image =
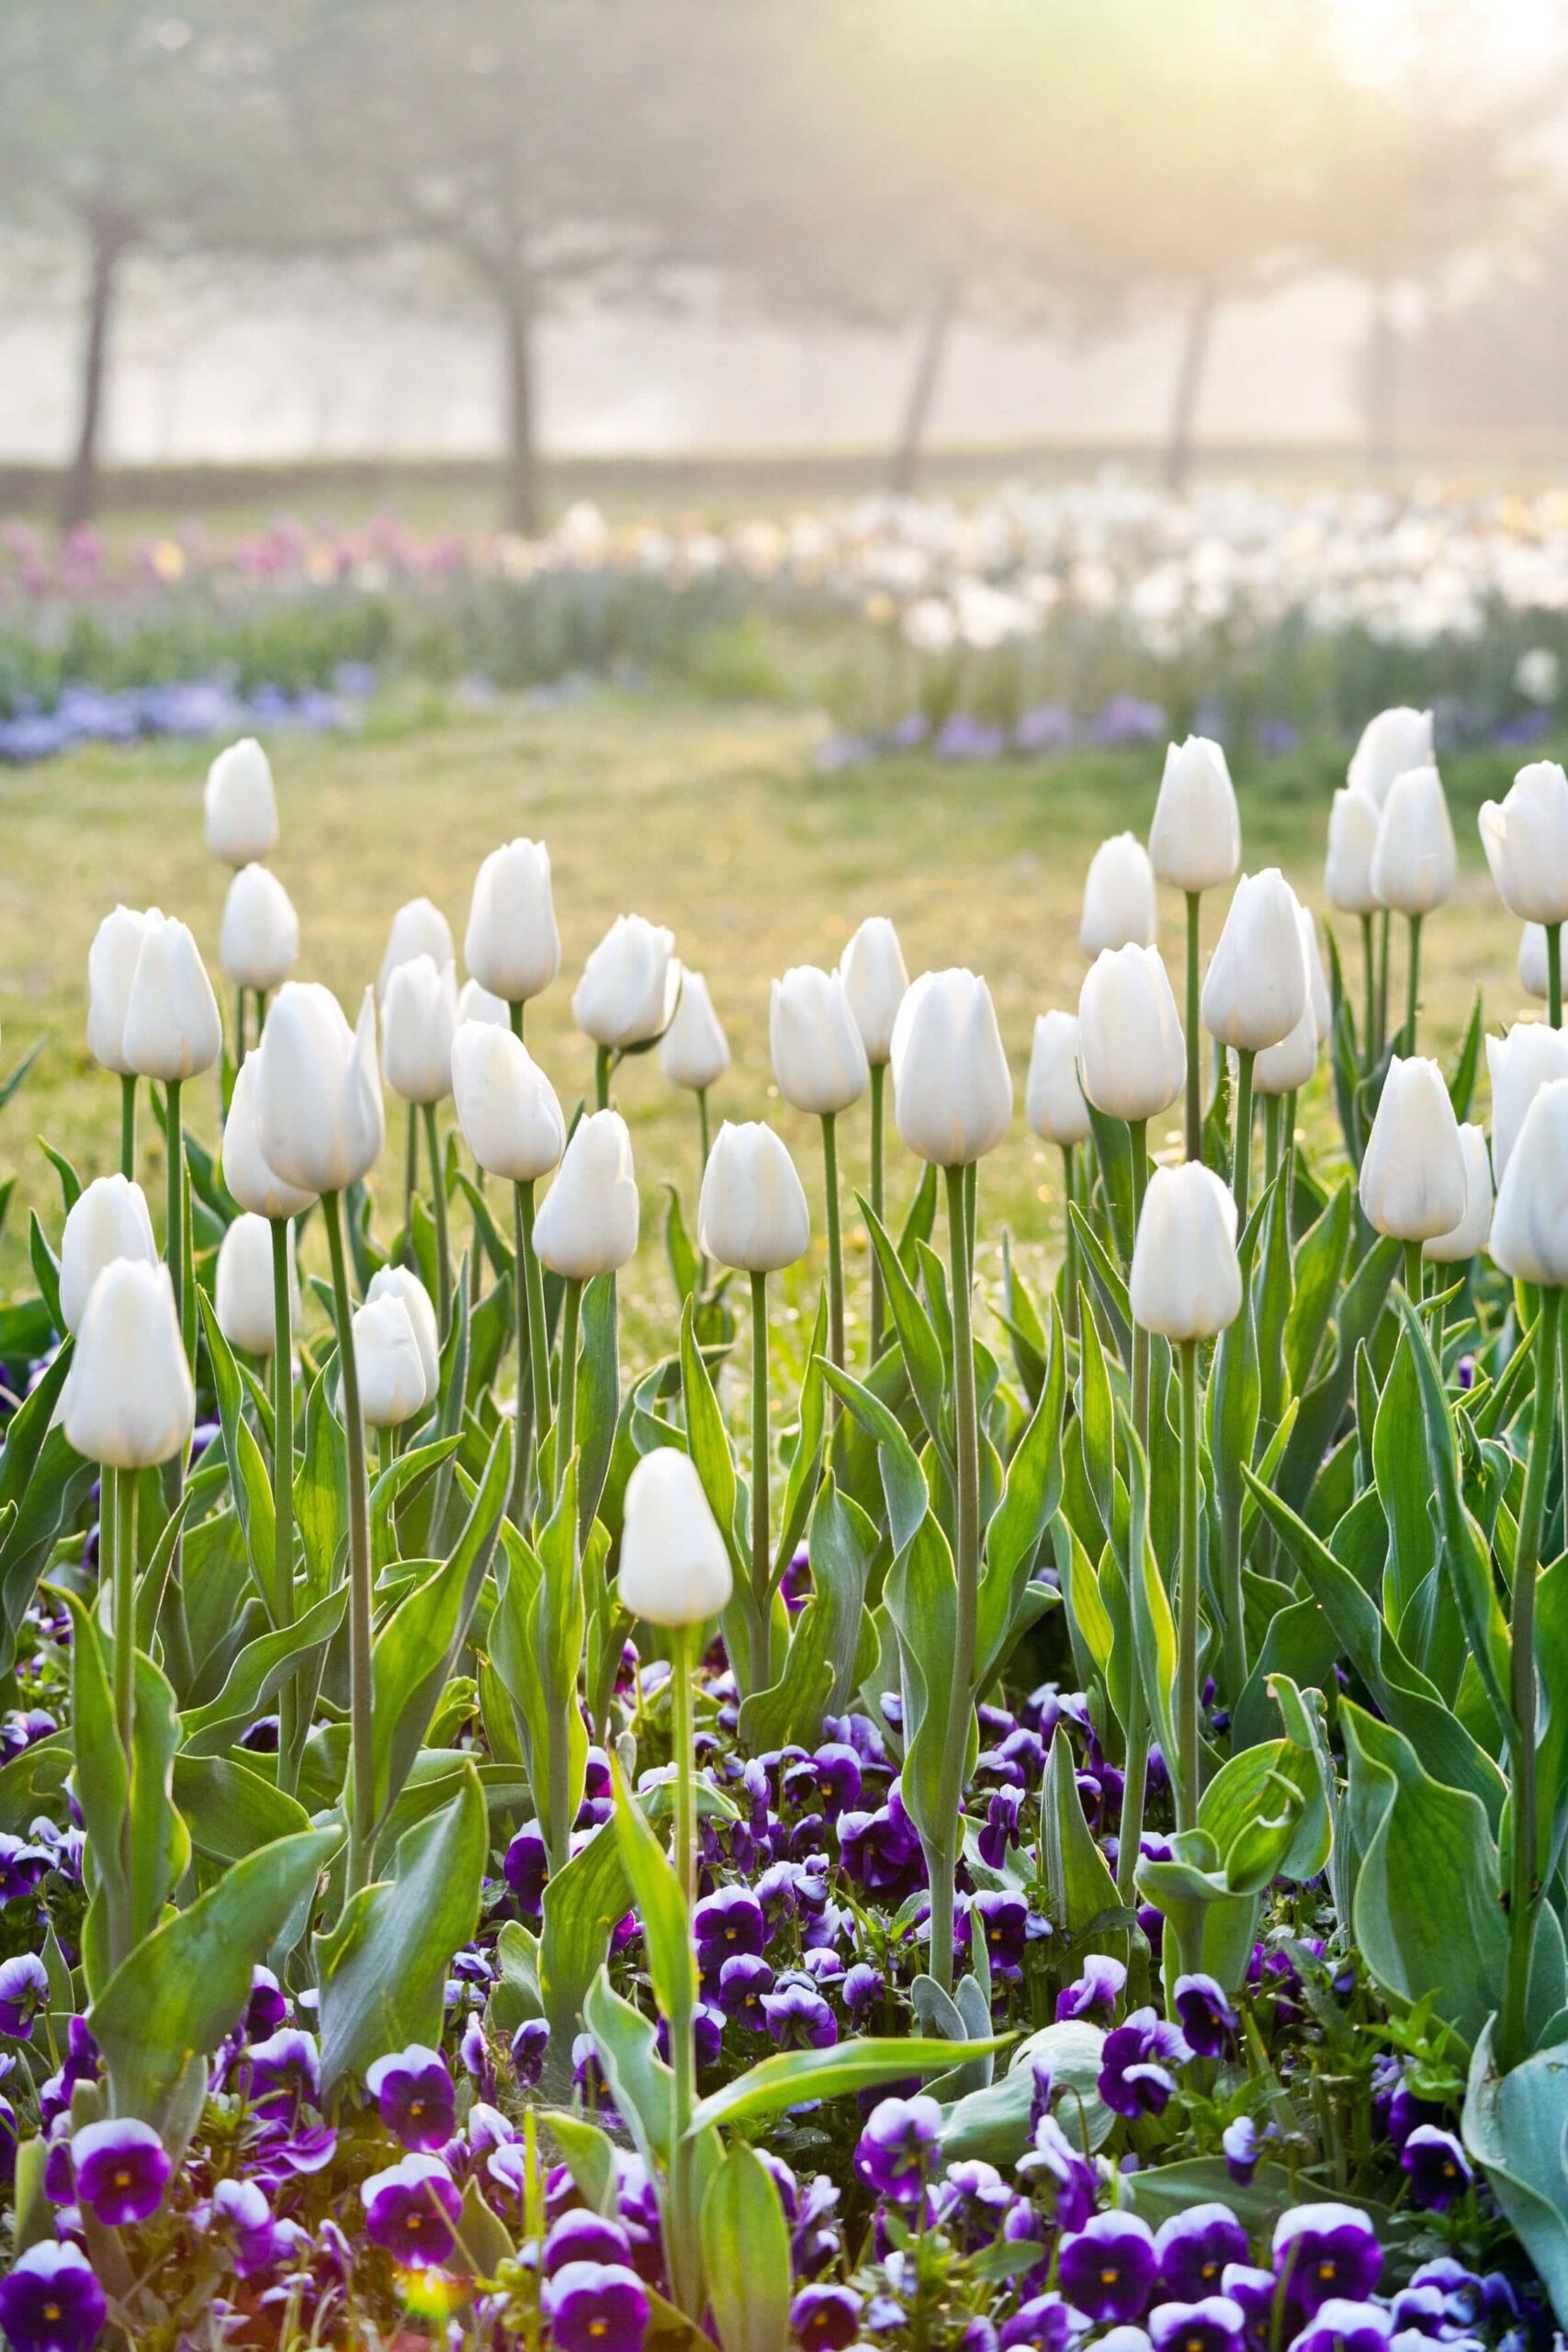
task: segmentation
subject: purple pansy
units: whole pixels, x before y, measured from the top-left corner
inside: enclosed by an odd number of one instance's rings
[[[921,2093],[908,2098],[886,2098],[874,2108],[858,2141],[853,2157],[856,2173],[874,2193],[900,2206],[919,2205],[930,2170],[936,2157],[942,2116],[936,2099]]]
[[[1210,1975],[1190,1973],[1176,1978],[1171,2005],[1190,2049],[1196,2055],[1213,2058],[1224,2055],[1232,2049],[1238,2025],[1237,2015],[1219,1983]]]
[[[626,2266],[630,2265],[630,2238],[620,2222],[577,2206],[558,2216],[547,2231],[543,2252],[543,2268],[550,2276],[572,2262]]]
[[[366,2179],[361,2188],[368,2237],[407,2267],[438,2267],[446,2261],[454,2245],[454,2227],[461,2209],[461,2198],[446,2165],[435,2155],[415,2152]]]
[[[803,2352],[845,2352],[858,2334],[863,2305],[861,2296],[845,2285],[814,2284],[803,2288],[790,2305],[790,2327]]]
[[[1109,2024],[1126,1983],[1126,1966],[1111,1955],[1092,1954],[1087,1958],[1079,1977],[1057,1995],[1055,2013],[1057,2021],[1084,2018]]]
[[[829,2048],[838,2041],[838,2024],[831,2008],[811,1984],[793,1979],[760,1997],[770,2037],[779,2048]]]
[[[1057,2276],[1062,2290],[1072,2305],[1099,2324],[1134,2320],[1144,2312],[1158,2269],[1154,2234],[1145,2222],[1127,2212],[1112,2211],[1092,2215],[1077,2233],[1063,2237],[1058,2255]]]
[[[1321,2304],[1310,2323],[1295,2336],[1290,2352],[1384,2352],[1393,2333],[1392,2314],[1381,2305],[1365,2300],[1331,2298]]]
[[[48,2006],[50,1989],[48,1973],[41,1960],[32,1953],[23,1953],[0,1962],[0,2034],[23,2039],[30,2038],[34,2018]]]
[[[1162,2113],[1174,2089],[1174,2071],[1189,2060],[1191,2052],[1179,2030],[1161,2018],[1151,2007],[1135,2011],[1105,2036],[1098,2086],[1100,2098],[1115,2112],[1125,2117]]]
[[[1330,2300],[1362,2301],[1376,2289],[1383,2256],[1372,2225],[1362,2212],[1342,2203],[1326,2201],[1292,2208],[1281,2216],[1273,2233],[1272,2251],[1275,2270],[1286,2282],[1292,2302],[1309,2318]]]
[[[1226,2265],[1247,2262],[1248,2252],[1247,2233],[1227,2204],[1216,2201],[1199,2203],[1171,2216],[1160,2226],[1155,2240],[1162,2288],[1169,2301],[1191,2303],[1219,2291]]]
[[[106,2226],[119,2227],[147,2220],[159,2207],[173,2167],[156,2132],[146,2123],[131,2119],[117,2119],[93,2122],[73,2135],[70,2149],[77,2199]]]
[[[524,2088],[536,2087],[541,2077],[549,2041],[549,2027],[543,2018],[525,2019],[513,2035],[511,2045],[512,2064],[519,2086]]]
[[[432,2152],[444,2148],[453,2132],[456,2121],[456,2092],[450,2073],[442,2053],[423,2045],[412,2044],[401,2051],[378,2057],[367,2071],[366,2086],[376,2102],[383,2126],[409,2151]]]
[[[1057,2294],[1049,2293],[1035,2297],[1021,2305],[1001,2328],[998,2340],[1001,2352],[1065,2352],[1079,2332],[1078,2315]]]
[[[1247,2316],[1239,2303],[1220,2292],[1188,2301],[1167,2301],[1155,2306],[1148,2315],[1148,2332],[1155,2352],[1243,2352]]]
[[[88,2352],[103,2326],[107,2310],[107,2298],[86,2256],[73,2245],[44,2241],[22,2252],[0,2283],[0,2324],[14,2352]]]
[[[1473,2175],[1461,2145],[1453,2134],[1430,2124],[1418,2124],[1410,2130],[1401,2150],[1400,2164],[1409,2181],[1416,2203],[1441,2212],[1469,2188]]]
[[[547,2280],[541,2293],[557,2352],[639,2352],[646,2335],[650,2306],[647,2289],[635,2270],[624,2264],[584,2260],[569,2262]]]

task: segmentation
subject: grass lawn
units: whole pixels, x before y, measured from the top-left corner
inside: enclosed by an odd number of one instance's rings
[[[460,949],[472,875],[485,851],[517,832],[545,837],[552,853],[564,955],[561,980],[530,1012],[529,1039],[568,1104],[592,1084],[592,1052],[570,1022],[570,991],[587,953],[616,912],[633,909],[672,926],[682,956],[706,974],[735,1060],[713,1099],[716,1116],[777,1116],[811,1184],[819,1173],[814,1124],[781,1109],[767,1054],[768,979],[793,962],[831,964],[863,916],[886,911],[897,921],[910,969],[964,962],[989,976],[1015,1069],[1020,1107],[1008,1141],[982,1170],[984,1236],[994,1249],[1005,1218],[1026,1262],[1055,1255],[1060,1218],[1060,1164],[1023,1127],[1021,1099],[1034,1012],[1076,1002],[1083,965],[1076,944],[1081,876],[1097,840],[1129,826],[1145,831],[1160,769],[1150,752],[964,768],[913,759],[819,778],[810,767],[811,724],[791,715],[609,696],[552,714],[513,705],[387,741],[281,741],[273,746],[284,828],[277,866],[302,919],[301,977],[326,979],[351,1010],[378,965],[389,916],[401,899],[423,892],[446,909]],[[156,904],[190,921],[212,968],[226,877],[201,841],[205,748],[101,749],[5,777],[0,993],[7,1068],[40,1035],[43,1056],[4,1114],[0,1167],[19,1178],[3,1251],[5,1278],[25,1283],[26,1209],[36,1204],[57,1237],[59,1191],[34,1138],[45,1134],[88,1175],[115,1164],[118,1086],[88,1062],[84,1044],[86,949],[98,919],[117,900]],[[1506,786],[1513,762],[1492,755],[1456,760],[1446,768],[1462,868],[1456,901],[1425,926],[1425,1035],[1449,1052],[1483,983],[1493,1025],[1518,1010],[1514,927],[1494,900],[1475,834],[1474,808]],[[1236,762],[1248,865],[1275,862],[1321,908],[1321,845],[1342,747]],[[672,1092],[650,1056],[623,1068],[616,1095],[632,1125],[649,1222],[630,1298],[665,1329],[673,1291],[651,1231],[669,1177],[694,1215],[697,1125],[691,1098]],[[390,1102],[383,1182],[392,1204],[400,1164],[401,1107]],[[863,1182],[863,1128],[852,1118],[844,1148],[849,1181]],[[187,1089],[191,1123],[209,1134],[215,1125],[212,1089]],[[152,1120],[143,1115],[144,1182],[162,1186]],[[889,1185],[897,1211],[914,1178],[897,1147]],[[1171,901],[1164,935],[1179,994],[1179,908]],[[1211,943],[1224,913],[1216,904],[1204,923]],[[1342,941],[1359,976],[1353,924]]]

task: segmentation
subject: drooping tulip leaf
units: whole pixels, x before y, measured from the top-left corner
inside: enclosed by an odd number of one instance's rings
[[[784,2352],[791,2339],[792,2268],[790,2234],[775,2180],[756,2153],[740,2140],[727,2151],[708,2183],[700,2211],[704,2278],[723,2352]]]
[[[830,2098],[912,2076],[929,2076],[947,2072],[987,2050],[993,2052],[1005,2049],[1016,2037],[1005,2032],[980,2043],[908,2037],[893,2040],[852,2040],[829,2048],[786,2050],[762,2060],[697,2104],[690,2130],[694,2136],[712,2128],[761,2118],[807,2101]]]

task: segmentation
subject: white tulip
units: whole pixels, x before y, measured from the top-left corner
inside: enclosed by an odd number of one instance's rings
[[[453,1043],[457,1026],[457,994],[455,966],[450,960],[439,968],[428,955],[422,953],[394,967],[388,978],[383,1002],[383,1066],[386,1081],[405,1102],[424,1105],[441,1101],[451,1091]]]
[[[679,999],[671,1020],[660,1039],[658,1053],[662,1074],[674,1085],[695,1091],[706,1090],[729,1067],[730,1054],[725,1033],[714,1011],[705,977],[688,968],[683,971]]]
[[[222,1139],[222,1173],[229,1193],[242,1210],[270,1219],[289,1219],[301,1216],[317,1198],[313,1191],[285,1183],[267,1164],[261,1149],[259,1125],[261,1078],[260,1051],[250,1054],[237,1071]]]
[[[96,1278],[110,1262],[122,1258],[156,1265],[161,1259],[146,1199],[140,1184],[119,1173],[93,1180],[81,1193],[65,1218],[60,1257],[60,1302],[66,1330],[76,1333]]]
[[[661,1446],[639,1459],[626,1483],[618,1576],[618,1599],[633,1617],[672,1630],[694,1628],[719,1614],[730,1600],[734,1582],[728,1554],[694,1465],[686,1452]]]
[[[1489,1246],[1494,1261],[1515,1280],[1559,1288],[1568,1283],[1568,1080],[1557,1079],[1544,1086],[1532,1101],[1506,1170],[1500,1175]]]
[[[1544,1003],[1550,999],[1550,967],[1546,927],[1539,922],[1527,922],[1522,926],[1517,959],[1517,976],[1519,986],[1527,994]]]
[[[1237,1211],[1232,1193],[1214,1171],[1193,1159],[1174,1167],[1156,1167],[1150,1177],[1139,1219],[1130,1276],[1130,1302],[1134,1319],[1144,1329],[1176,1342],[1211,1338],[1230,1326],[1242,1305],[1242,1282],[1236,1250]]]
[[[804,1190],[787,1148],[773,1129],[760,1123],[724,1122],[716,1137],[703,1175],[698,1207],[698,1243],[706,1257],[741,1272],[772,1272],[796,1262],[805,1253],[810,1239],[809,1212]]]
[[[406,1310],[418,1349],[424,1386],[419,1408],[433,1403],[440,1390],[440,1347],[436,1311],[423,1280],[408,1267],[389,1264],[379,1268],[372,1277],[367,1292],[367,1303],[391,1297],[400,1300]]]
[[[1381,904],[1408,917],[1425,916],[1442,905],[1452,893],[1457,873],[1456,847],[1445,796],[1437,767],[1429,765],[1410,770],[1393,779],[1383,805],[1371,866],[1371,886]]]
[[[226,1230],[218,1256],[214,1302],[217,1321],[231,1346],[258,1356],[271,1356],[276,1345],[272,1226],[264,1216],[247,1212],[235,1219]],[[292,1330],[299,1319],[298,1278],[291,1237],[287,1250]]]
[[[1169,745],[1149,837],[1149,855],[1156,876],[1187,892],[1204,892],[1232,879],[1238,868],[1241,855],[1240,820],[1235,793],[1223,748],[1210,739],[1189,736],[1181,746]]]
[[[152,920],[142,940],[127,1002],[122,1045],[126,1068],[142,1077],[176,1083],[204,1071],[216,1062],[221,1045],[221,1023],[216,999],[189,927],[174,918]]]
[[[1080,949],[1089,956],[1129,944],[1152,946],[1156,935],[1157,911],[1155,873],[1147,850],[1130,831],[1104,841],[1093,854],[1085,882],[1079,935]]]
[[[1568,1034],[1536,1021],[1515,1023],[1502,1038],[1488,1036],[1485,1041],[1492,1101],[1493,1159],[1497,1180],[1501,1182],[1533,1099],[1541,1087],[1568,1075]]]
[[[61,1406],[66,1440],[77,1453],[108,1469],[131,1470],[155,1465],[183,1452],[194,1425],[195,1397],[167,1266],[118,1258],[100,1272],[85,1304]]]
[[[857,1101],[869,1085],[869,1066],[865,1048],[840,976],[807,966],[791,968],[773,982],[770,1007],[770,1051],[781,1095],[797,1110],[827,1116],[840,1112]]]
[[[1568,777],[1560,763],[1541,760],[1524,766],[1502,802],[1483,802],[1479,813],[1479,830],[1495,888],[1506,909],[1520,920],[1555,925],[1568,919]]]
[[[266,752],[254,738],[245,738],[221,751],[210,763],[204,793],[206,838],[209,849],[224,862],[237,868],[267,858],[277,844],[279,826],[273,776]]]
[[[1012,1109],[1012,1081],[989,989],[984,978],[961,967],[921,976],[906,995],[894,1029],[891,1063],[895,1090],[895,1119],[902,1140],[918,1156],[940,1167],[968,1166],[996,1148],[1006,1133]]]
[[[1303,947],[1299,900],[1277,867],[1240,878],[1203,984],[1201,998],[1202,1022],[1213,1036],[1239,1051],[1258,1052],[1286,1040],[1311,1008],[1308,972]]]
[[[285,888],[269,867],[254,862],[235,873],[227,895],[219,937],[219,960],[226,977],[233,985],[271,993],[283,984],[298,961],[299,947],[299,922]]]
[[[398,1426],[423,1409],[425,1399],[425,1375],[417,1336],[404,1299],[393,1293],[368,1299],[354,1312],[352,1321],[361,1416],[367,1426],[378,1428]]]
[[[1427,1240],[1450,1232],[1464,1217],[1468,1190],[1465,1158],[1457,1120],[1440,1067],[1432,1059],[1393,1056],[1360,1168],[1359,1198],[1363,1213],[1378,1232],[1407,1242]]]
[[[1371,878],[1380,821],[1379,805],[1363,793],[1342,788],[1335,792],[1330,813],[1324,889],[1331,905],[1343,912],[1362,916],[1377,911],[1380,904]]]
[[[337,999],[321,984],[288,982],[272,1004],[256,1057],[261,1061],[257,1129],[260,1150],[267,1166],[286,1182],[313,1193],[339,1193],[368,1173],[385,1141],[385,1115],[378,1065],[374,991],[366,989],[355,1030],[351,1031]]]
[[[421,896],[399,907],[392,919],[377,983],[377,1000],[384,1005],[389,983],[395,969],[423,955],[429,957],[438,970],[456,958],[452,931],[444,913],[428,898]]]
[[[1254,1066],[1254,1092],[1261,1098],[1280,1098],[1307,1085],[1316,1068],[1319,1045],[1314,1010],[1309,998],[1299,1021],[1288,1035],[1273,1046],[1258,1051]]]
[[[1064,1011],[1053,1010],[1037,1016],[1026,1084],[1025,1114],[1030,1128],[1043,1140],[1066,1148],[1086,1140],[1092,1128],[1078,1074],[1078,1019]]]
[[[1404,706],[1380,711],[1365,727],[1348,765],[1347,784],[1381,811],[1395,778],[1410,770],[1429,764],[1434,761],[1432,714]]]
[[[1333,1025],[1332,995],[1322,956],[1315,919],[1309,910],[1301,906],[1299,912],[1303,955],[1307,965],[1309,996],[1313,1012],[1317,1043],[1320,1047],[1330,1040]]]
[[[465,941],[464,960],[470,973],[486,989],[509,1004],[532,1000],[554,980],[560,963],[560,941],[554,910],[549,854],[545,843],[520,837],[487,855],[476,877]]]
[[[152,931],[164,922],[161,911],[155,908],[141,912],[118,904],[99,924],[87,956],[89,1001],[86,1029],[87,1049],[100,1067],[123,1076],[134,1074],[124,1055],[124,1030],[130,992],[142,944]]]
[[[883,1067],[890,1058],[895,1021],[910,983],[894,922],[885,917],[871,917],[863,922],[846,946],[838,969],[870,1064]]]
[[[558,1171],[535,1223],[535,1245],[540,1262],[565,1278],[585,1281],[616,1270],[635,1256],[638,1236],[639,1210],[629,1134],[619,1114],[607,1109],[582,1117],[570,1138]]]
[[[1146,1121],[1165,1111],[1181,1094],[1186,1076],[1186,1052],[1180,1020],[1158,948],[1131,945],[1100,953],[1084,980],[1078,1011],[1078,1050],[1081,1084],[1087,1100],[1107,1115],[1130,1122]]]
[[[510,1008],[506,1001],[471,978],[464,982],[457,995],[457,1021],[459,1028],[466,1022],[476,1022],[507,1028],[511,1023]]]
[[[661,1036],[674,1017],[682,977],[681,966],[673,955],[674,939],[672,932],[635,914],[618,917],[590,956],[572,999],[572,1015],[579,1027],[602,1048],[622,1051]]]
[[[513,1182],[530,1182],[547,1174],[558,1164],[567,1140],[560,1103],[548,1079],[509,1027],[472,1019],[458,1025],[452,1047],[452,1080],[457,1118],[469,1148],[480,1169]]]
[[[1448,1232],[1426,1240],[1423,1256],[1430,1262],[1455,1263],[1467,1260],[1486,1247],[1491,1228],[1494,1194],[1485,1130],[1476,1124],[1464,1124],[1459,1128],[1466,1172],[1466,1203],[1464,1214],[1456,1226]]]

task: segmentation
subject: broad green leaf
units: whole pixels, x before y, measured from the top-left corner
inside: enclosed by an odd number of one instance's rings
[[[612,1929],[631,1906],[631,1894],[615,1830],[606,1825],[591,1837],[562,1870],[552,1873],[545,1887],[538,1966],[540,1992],[550,2030],[550,2073],[552,2079],[570,2084],[570,2045],[578,2031],[586,1992],[606,1958]]]
[[[302,1806],[271,1781],[232,1757],[196,1758],[182,1752],[173,1759],[173,1796],[197,1853],[225,1865],[237,1861],[273,1840],[309,1830],[311,1821]]]
[[[284,1684],[299,1663],[323,1646],[336,1633],[347,1610],[347,1586],[342,1584],[307,1610],[295,1623],[266,1634],[245,1645],[233,1659],[218,1697],[182,1716],[182,1747],[192,1756],[218,1755],[227,1748]]]
[[[1016,1611],[1041,1541],[1060,1502],[1062,1490],[1061,1425],[1065,1397],[1066,1346],[1059,1309],[1054,1302],[1052,1347],[1046,1386],[1009,1464],[1002,1498],[987,1528],[976,1619],[976,1688],[984,1690],[1007,1647]]]
[[[685,1897],[676,1873],[635,1797],[628,1792],[617,1759],[611,1757],[615,1833],[622,1864],[642,1921],[648,1966],[658,2005],[675,2030],[683,2029],[694,2012],[698,1988],[698,1971]]]
[[[1477,2037],[1462,2116],[1463,2143],[1483,2172],[1505,2216],[1521,2240],[1548,2292],[1560,2328],[1568,2324],[1568,2043],[1540,2049],[1504,2076],[1497,2075],[1493,2047],[1493,2020],[1489,2019]]]
[[[1296,1396],[1304,1393],[1312,1381],[1348,1249],[1353,1216],[1351,1182],[1348,1180],[1339,1185],[1321,1216],[1303,1237],[1295,1251],[1294,1292],[1285,1327],[1284,1355],[1291,1389]]]
[[[1071,1939],[1073,1951],[1100,1951],[1126,1962],[1129,1939],[1125,1928],[1097,1928],[1097,1921],[1122,1914],[1121,1899],[1104,1857],[1084,1818],[1070,1745],[1065,1735],[1052,1737],[1042,1797],[1042,1835],[1045,1878],[1050,1890],[1055,1925]]]
[[[952,1452],[943,1415],[948,1362],[931,1318],[888,1235],[863,1195],[855,1195],[883,1276],[886,1302],[912,1390],[928,1433],[952,1476]]]
[[[891,1410],[872,1390],[829,1362],[823,1359],[823,1377],[849,1407],[863,1429],[876,1442],[878,1465],[889,1516],[890,1537],[896,1553],[903,1553],[931,1506],[924,1471],[907,1435]]]
[[[998,2052],[1015,2038],[1004,2033],[981,2043],[907,2038],[893,2040],[851,2040],[828,2049],[786,2050],[762,2060],[699,2103],[693,2113],[689,2134],[694,2137],[710,2128],[760,2118],[807,2101],[825,2099],[912,2077],[942,2074],[985,2051]]]
[[[204,1337],[216,1387],[224,1450],[229,1465],[234,1505],[245,1543],[256,1585],[275,1625],[279,1620],[275,1571],[276,1529],[271,1483],[257,1439],[243,1414],[243,1389],[233,1354],[205,1290],[197,1292]]]
[[[700,2213],[703,2269],[722,2352],[784,2352],[791,2339],[792,2274],[790,2235],[774,2179],[759,2156],[741,2140],[727,2151],[709,2183]]]
[[[985,2089],[961,2098],[945,2113],[942,2133],[942,2153],[948,2163],[981,2159],[1009,2172],[1030,2145],[1034,2060],[1043,2060],[1062,2094],[1058,2114],[1068,2137],[1088,2155],[1100,2147],[1115,2127],[1116,2118],[1098,2095],[1105,2034],[1087,2020],[1074,2019],[1049,2025],[1032,2033],[1016,2048],[1009,2070]]]

